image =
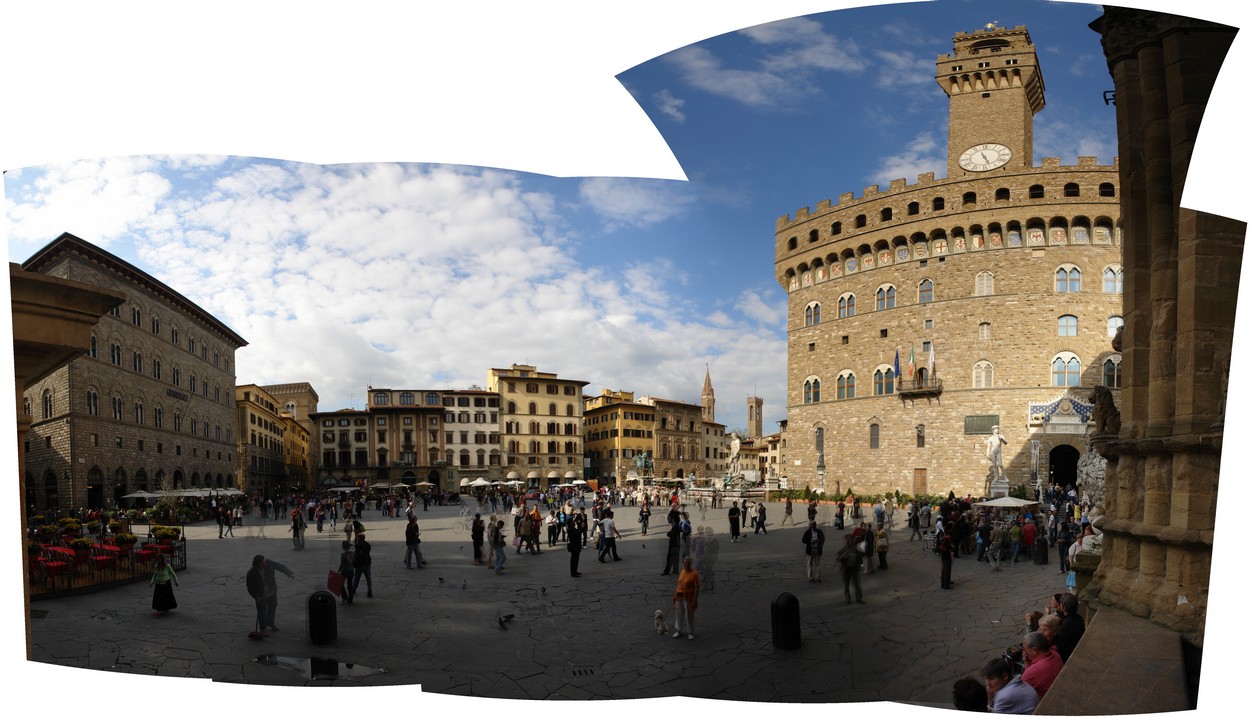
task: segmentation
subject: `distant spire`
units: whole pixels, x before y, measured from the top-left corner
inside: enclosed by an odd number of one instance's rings
[[[710,378],[710,367],[705,366],[705,379],[702,391],[702,407],[703,421],[710,423],[715,423],[715,418],[714,412],[715,402],[714,390]]]

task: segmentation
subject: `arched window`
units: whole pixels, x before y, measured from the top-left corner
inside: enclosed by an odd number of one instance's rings
[[[1058,320],[1058,336],[1063,337],[1077,337],[1077,317],[1073,315],[1061,315]]]
[[[1123,294],[1123,268],[1119,265],[1111,265],[1104,270],[1103,276],[1104,284],[1103,289],[1104,293]]]
[[[1099,186],[1099,197],[1115,197],[1115,186],[1111,183],[1101,183]]]
[[[844,371],[837,377],[837,399],[851,399],[855,398],[855,377],[853,373],[849,371]]]
[[[876,307],[878,311],[886,309],[894,308],[896,304],[896,290],[894,286],[890,285],[884,285],[878,288],[876,295]]]
[[[1080,293],[1081,275],[1079,268],[1070,265],[1066,265],[1056,270],[1055,287],[1055,291],[1059,293]]]
[[[962,204],[966,207],[975,205],[977,201],[977,196],[975,192],[965,192],[962,197]]]
[[[50,390],[45,389],[42,394],[41,400],[42,408],[42,414],[41,419],[51,419],[53,406],[52,401],[52,396]]]
[[[809,232],[808,242],[812,243],[817,241],[819,237],[818,230],[814,229]]]
[[[892,368],[884,367],[877,369],[874,373],[874,382],[873,393],[878,396],[891,395],[894,393],[895,376]]]
[[[528,413],[531,415],[537,414],[537,407],[535,402],[530,402],[528,406]]]
[[[516,405],[514,401],[509,401],[507,405],[507,413],[512,414],[516,414],[517,412]]]
[[[1103,363],[1103,386],[1110,388],[1121,388],[1121,355],[1110,355]]]
[[[1039,184],[1030,186],[1029,191],[1029,199],[1040,199],[1045,197],[1044,187]]]
[[[1073,354],[1069,352],[1065,352],[1056,356],[1052,362],[1052,386],[1061,387],[1069,387],[1080,386],[1080,376],[1081,368],[1079,359]]]
[[[855,296],[852,294],[846,294],[839,298],[839,318],[847,318],[855,315]]]
[[[875,423],[869,425],[869,449],[880,449],[880,426]]]
[[[993,385],[993,367],[990,362],[983,360],[977,363],[974,367],[973,378],[973,388],[991,388]]]
[[[925,426],[922,424],[916,426],[916,448],[925,448]]]
[[[812,302],[805,308],[804,321],[804,326],[812,326],[820,323],[820,304],[817,302]]]
[[[933,294],[934,286],[932,280],[926,279],[919,284],[918,298],[918,302],[922,304],[933,302]]]
[[[1080,197],[1080,188],[1078,183],[1066,183],[1064,186],[1064,197]]]
[[[549,403],[548,411],[548,415],[554,416],[557,415],[557,407],[555,403]]]
[[[880,213],[880,217],[882,222],[888,221],[892,220],[892,208],[887,207],[882,209]]]
[[[932,200],[932,209],[935,211],[940,211],[944,210],[944,198],[940,197],[937,197]]]
[[[994,275],[988,271],[983,271],[978,274],[975,281],[975,296],[986,296],[994,294]]]
[[[91,416],[99,416],[98,397],[98,393],[93,389],[89,389],[86,394],[87,406],[87,413]]]
[[[988,322],[981,322],[978,326],[978,337],[982,340],[987,340],[991,338],[991,324]]]
[[[1122,317],[1118,315],[1114,315],[1109,317],[1107,323],[1107,332],[1109,338],[1114,338],[1117,330],[1125,324]]]
[[[831,226],[831,235],[837,235],[841,234],[842,230],[842,225],[840,221],[838,222],[834,222]]]
[[[787,244],[789,250],[793,250],[797,249],[797,237],[791,237],[788,241],[788,246]]]
[[[995,193],[995,201],[1005,201],[1010,200],[1010,190],[1007,188],[998,188]]]
[[[862,228],[866,226],[866,215],[861,214],[856,216],[855,221],[855,228]]]
[[[918,202],[910,202],[907,206],[907,215],[918,215],[920,211],[920,206]]]
[[[819,403],[820,399],[820,379],[812,377],[805,381],[804,386],[804,404]]]

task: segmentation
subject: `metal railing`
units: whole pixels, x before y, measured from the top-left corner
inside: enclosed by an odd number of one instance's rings
[[[118,543],[115,536],[92,536],[93,548],[75,551],[64,538],[46,542],[34,537],[29,540],[37,543],[38,549],[27,551],[27,581],[31,600],[87,593],[150,579],[159,555],[165,555],[175,571],[183,571],[188,567],[185,524],[178,538],[164,543],[151,536],[151,525],[146,536],[132,545]]]

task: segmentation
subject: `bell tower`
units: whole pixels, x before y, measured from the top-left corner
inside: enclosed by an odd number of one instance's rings
[[[935,79],[950,99],[948,153],[948,178],[977,177],[997,170],[1008,171],[1031,167],[1033,160],[1033,116],[1045,106],[1044,85],[1034,46],[1025,27],[1003,28],[992,22],[972,33],[960,32],[954,36],[954,54],[938,56]]]

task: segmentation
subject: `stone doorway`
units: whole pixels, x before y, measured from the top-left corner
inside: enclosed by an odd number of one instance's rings
[[[915,468],[913,471],[913,479],[912,496],[920,496],[928,493],[927,484],[927,468]]]
[[[1049,453],[1049,481],[1057,484],[1062,487],[1076,484],[1077,478],[1077,466],[1081,453],[1073,446],[1062,444],[1054,447]]]

